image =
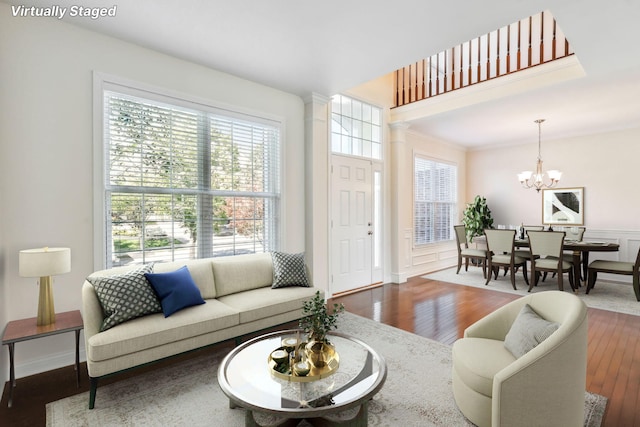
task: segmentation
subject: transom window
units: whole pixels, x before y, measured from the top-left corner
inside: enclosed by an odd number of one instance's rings
[[[451,240],[453,227],[456,221],[457,209],[457,166],[418,156],[414,157],[414,245],[420,245]]]
[[[124,90],[104,90],[103,95],[105,233],[107,266],[230,255],[277,250],[279,246],[280,123],[154,94],[147,97]]]
[[[331,110],[331,142],[332,152],[363,157],[373,159],[382,159],[382,109],[343,95],[334,95],[332,99]]]

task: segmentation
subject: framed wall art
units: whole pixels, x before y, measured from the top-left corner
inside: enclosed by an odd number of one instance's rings
[[[550,225],[566,225],[571,226],[584,224],[584,187],[575,187],[577,188],[542,189],[542,223]]]

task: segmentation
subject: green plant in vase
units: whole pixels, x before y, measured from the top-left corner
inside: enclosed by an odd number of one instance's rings
[[[472,241],[474,237],[483,235],[485,229],[493,227],[493,219],[485,197],[477,195],[472,203],[468,203],[463,213],[463,217],[462,222],[466,229],[467,237],[468,241]]]
[[[311,363],[318,368],[325,366],[325,361],[335,350],[329,342],[327,338],[327,333],[332,330],[337,328],[337,323],[339,316],[344,310],[344,304],[334,304],[330,313],[321,294],[318,290],[312,299],[303,302],[303,318],[300,319],[299,326],[308,335],[308,343],[306,347],[307,352],[307,356]]]

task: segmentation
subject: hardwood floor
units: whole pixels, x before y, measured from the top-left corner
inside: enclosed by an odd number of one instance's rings
[[[456,285],[419,278],[411,278],[408,282],[400,285],[386,285],[339,297],[328,302],[343,302],[348,311],[448,344],[452,343],[461,336],[465,328],[492,311],[517,297],[511,294]],[[589,308],[587,390],[609,397],[609,401],[603,426],[640,426],[640,412],[635,409],[640,406],[640,317]],[[89,389],[86,368],[83,363],[81,367],[82,379],[81,389],[76,388],[73,366],[18,379],[18,386],[14,393],[14,408],[7,408],[8,383],[5,384],[3,398],[0,402],[0,426],[22,427],[45,426],[45,404]],[[131,375],[137,375],[148,370],[159,369],[163,364],[132,371]],[[103,381],[101,385],[124,378],[120,376]]]
[[[451,344],[460,337],[467,326],[518,296],[500,292],[450,284],[416,277],[401,285],[387,285],[332,299],[330,303],[343,303],[350,312],[397,327],[440,342]],[[588,343],[587,390],[609,398],[603,426],[640,426],[640,373],[640,317],[588,308]]]

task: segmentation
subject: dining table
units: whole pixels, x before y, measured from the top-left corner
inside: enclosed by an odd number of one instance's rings
[[[579,241],[565,240],[563,244],[563,251],[568,251],[572,252],[572,258],[574,270],[574,276],[577,287],[581,286],[581,278],[582,276],[586,282],[589,262],[589,256],[590,252],[614,252],[619,251],[619,244],[603,242],[585,241]],[[529,243],[528,239],[515,239],[515,247],[528,247]]]

